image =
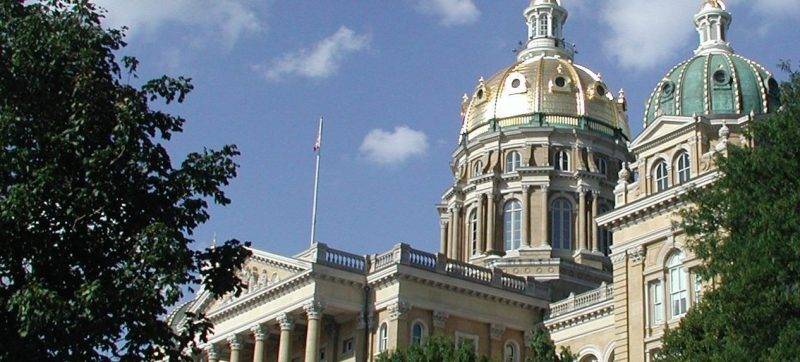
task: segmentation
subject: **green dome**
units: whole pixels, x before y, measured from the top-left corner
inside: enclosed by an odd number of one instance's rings
[[[764,67],[748,59],[729,52],[714,52],[696,56],[675,66],[659,83],[648,100],[644,120],[645,128],[660,116],[727,115],[763,114],[775,111],[779,106],[778,91],[778,83]]]

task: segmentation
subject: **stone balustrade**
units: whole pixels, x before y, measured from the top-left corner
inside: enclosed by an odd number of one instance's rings
[[[613,296],[613,286],[603,283],[599,288],[577,295],[572,294],[566,299],[555,303],[551,303],[550,306],[549,318],[553,318],[559,316],[581,309],[612,300]]]

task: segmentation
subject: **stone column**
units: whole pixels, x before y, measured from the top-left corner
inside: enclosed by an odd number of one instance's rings
[[[494,254],[496,245],[495,241],[496,233],[496,202],[494,194],[487,194],[487,200],[488,204],[487,209],[487,239],[486,237],[487,248],[486,249],[488,254]]]
[[[599,192],[595,190],[592,194],[592,198],[591,219],[590,221],[591,229],[592,251],[597,252],[599,251],[599,245],[600,237],[598,231],[598,226],[596,220],[598,216],[599,210]]]
[[[322,314],[323,316],[323,307],[321,303],[317,302],[313,302],[304,306],[303,308],[307,315],[307,328],[305,352],[305,362],[318,362],[319,358],[319,342]]]
[[[453,258],[453,246],[455,243],[455,232],[456,228],[455,223],[455,214],[454,209],[452,206],[449,210],[449,215],[448,238],[448,242],[446,255],[450,258]]]
[[[241,362],[241,356],[242,344],[239,336],[234,334],[227,339],[230,349],[230,358],[229,362]]]
[[[447,223],[441,220],[440,225],[440,251],[438,251],[442,254],[446,254],[447,252]]]
[[[539,231],[539,245],[541,248],[545,248],[549,247],[549,194],[547,186],[543,186],[538,190],[539,198],[540,214],[539,220],[540,224]]]
[[[359,313],[357,317],[355,329],[354,334],[354,356],[356,362],[366,362],[367,347],[366,340],[366,335],[368,324],[366,319],[363,313]]]
[[[252,326],[251,331],[253,334],[255,342],[253,362],[264,362],[266,355],[266,340],[268,336],[267,329],[261,325],[257,325],[253,327]]]
[[[521,247],[526,249],[530,248],[532,244],[531,237],[531,223],[532,219],[531,200],[531,190],[532,186],[526,184],[523,188],[523,201],[522,224],[521,226],[522,240],[523,238]]]
[[[462,208],[459,204],[454,207],[455,217],[454,216],[455,222],[453,228],[454,239],[453,252],[453,259],[462,260],[462,231],[464,228],[464,222],[462,222],[462,216],[461,214]]]
[[[479,195],[478,199],[477,208],[477,216],[478,220],[477,225],[477,254],[481,254],[485,253],[485,242],[484,229],[485,231],[484,222],[485,213],[484,210],[484,201],[483,195]]]
[[[207,357],[209,362],[219,362],[219,356],[217,348],[213,345],[210,345],[206,350]]]
[[[577,219],[578,225],[577,232],[578,236],[579,250],[583,250],[587,249],[586,226],[586,191],[580,187],[578,191],[579,195],[578,215]]]
[[[278,360],[280,362],[291,362],[292,357],[291,352],[291,346],[292,332],[294,328],[294,322],[291,316],[287,314],[282,314],[278,319],[280,327],[280,338]]]

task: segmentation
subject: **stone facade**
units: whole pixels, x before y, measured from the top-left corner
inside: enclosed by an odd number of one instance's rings
[[[572,62],[574,51],[562,37],[567,12],[559,0],[532,0],[524,13],[530,39],[515,63],[487,80],[480,79],[472,97],[464,96],[460,142],[452,156],[453,184],[444,193],[438,208],[441,228],[439,253],[432,254],[400,244],[386,253],[362,256],[333,249],[319,242],[293,258],[256,250],[239,273],[248,288],[240,295],[215,300],[203,291],[168,317],[171,327],[180,328],[186,312],[206,314],[215,328],[197,361],[374,361],[378,354],[421,343],[436,333],[460,343],[471,342],[477,353],[498,361],[520,362],[527,356],[526,342],[533,328],[546,327],[558,347],[569,347],[582,361],[648,361],[659,347],[666,328],[674,328],[709,285],[693,272],[700,262],[686,247],[686,235],[678,226],[681,198],[688,190],[707,186],[716,179],[714,156],[725,155],[731,145],[752,146],[743,135],[747,125],[778,109],[776,83],[768,70],[735,54],[725,37],[732,18],[722,0],[704,1],[695,21],[701,42],[694,57],[669,71],[648,100],[644,131],[630,142],[624,93],[614,98],[599,75]]]

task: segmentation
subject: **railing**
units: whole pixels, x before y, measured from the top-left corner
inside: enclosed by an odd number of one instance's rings
[[[407,260],[410,265],[417,266],[422,268],[431,270],[435,270],[437,263],[437,256],[433,254],[425,252],[410,248],[408,248],[407,258],[402,259]]]
[[[601,287],[582,294],[576,295],[572,294],[565,300],[550,304],[549,318],[551,318],[566,314],[571,312],[607,301],[613,299],[613,286],[603,283]]]
[[[515,290],[523,291],[526,289],[527,283],[526,278],[505,274],[501,276],[501,284],[503,287]]]
[[[348,270],[360,272],[366,272],[366,261],[365,257],[330,248],[323,244],[317,244],[317,262],[328,266],[342,268]]]
[[[480,267],[474,265],[453,260],[449,260],[446,264],[446,270],[447,274],[456,277],[464,278],[482,283],[492,283],[492,270]]]
[[[567,115],[557,115],[537,113],[531,114],[505,118],[493,119],[486,123],[477,126],[468,131],[468,136],[470,139],[502,128],[519,127],[523,126],[538,127],[571,128],[581,129],[604,136],[612,138],[625,137],[620,130],[605,122],[591,118]]]

